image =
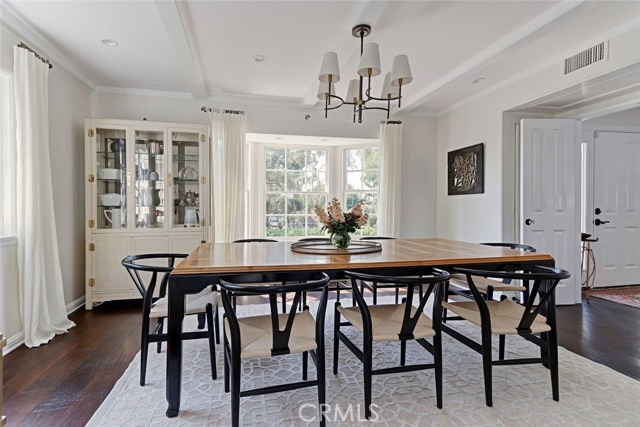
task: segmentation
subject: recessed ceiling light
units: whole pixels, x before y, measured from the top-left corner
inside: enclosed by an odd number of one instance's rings
[[[258,63],[261,63],[265,61],[266,59],[267,58],[263,55],[258,55],[260,54],[253,56],[253,60]]]
[[[116,47],[120,44],[117,41],[110,39],[105,38],[101,40],[102,44],[109,47]]]
[[[475,79],[471,82],[474,84],[482,83],[483,82],[486,80],[484,77],[479,77]]]

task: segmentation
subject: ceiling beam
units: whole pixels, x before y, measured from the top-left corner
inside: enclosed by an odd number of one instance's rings
[[[412,95],[403,95],[402,107],[395,112],[403,111],[407,112],[422,105],[434,96],[448,84],[453,82],[467,73],[474,70],[490,60],[502,52],[514,46],[537,31],[568,13],[586,1],[582,0],[578,1],[572,0],[564,0],[547,11],[496,42],[461,64],[440,78],[412,93],[411,89],[406,90]]]
[[[360,24],[367,24],[374,28],[376,24],[385,12],[391,1],[392,0],[362,0],[352,20],[353,26]],[[351,28],[344,28],[344,35],[334,49],[337,53],[343,64],[349,61],[356,55],[360,56],[359,44],[351,33]],[[319,82],[317,75],[314,75],[303,99],[303,106],[310,107],[314,106],[318,103],[317,92]],[[318,52],[318,72],[320,68],[323,52]]]
[[[154,2],[168,35],[172,43],[178,64],[185,78],[187,89],[195,99],[203,100],[208,97],[208,91],[205,83],[203,70],[198,47],[194,33],[187,2],[182,2],[175,0],[155,0]]]

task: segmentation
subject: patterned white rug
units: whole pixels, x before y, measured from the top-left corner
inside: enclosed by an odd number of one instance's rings
[[[443,334],[443,410],[436,408],[433,372],[429,370],[373,377],[373,401],[376,405],[371,422],[364,420],[363,400],[362,365],[341,343],[338,376],[332,374],[332,350],[333,300],[327,308],[326,334],[327,396],[329,425],[344,426],[368,425],[403,426],[640,426],[640,382],[560,348],[560,402],[552,401],[549,371],[540,365],[502,366],[493,369],[494,407],[485,406],[481,356],[448,336]],[[218,379],[211,381],[207,340],[194,340],[184,344],[181,408],[179,416],[171,419],[164,417],[167,406],[165,395],[165,351],[159,354],[150,346],[147,383],[144,387],[139,386],[140,353],[134,360],[89,422],[87,426],[230,426],[230,399],[223,389],[223,361],[221,347],[217,345]],[[319,425],[312,419],[316,413],[312,405],[317,404],[317,388],[311,387],[283,393],[241,398],[241,424],[245,426],[294,426]],[[241,379],[244,389],[301,380],[301,355],[245,361]],[[396,365],[399,359],[399,345],[391,343],[374,344],[374,368]],[[538,348],[518,337],[507,337],[507,356],[539,356]],[[415,342],[407,345],[407,363],[430,363],[432,357]],[[464,322],[454,322],[455,328],[479,340],[479,329]],[[266,313],[266,305],[239,306],[240,315]],[[191,315],[185,322],[185,329],[195,327]],[[315,376],[315,368],[310,360],[309,367],[310,378]],[[391,302],[390,297],[382,297],[379,304]],[[311,302],[311,311],[315,314],[315,306]]]

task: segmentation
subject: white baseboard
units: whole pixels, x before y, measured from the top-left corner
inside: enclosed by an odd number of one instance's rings
[[[25,340],[24,332],[21,332],[11,337],[7,338],[7,343],[6,347],[2,351],[2,357],[8,354],[12,351],[24,344],[24,338]],[[66,310],[67,314],[70,314],[85,306],[85,295],[66,305]]]
[[[83,296],[66,305],[66,310],[67,314],[70,314],[74,312],[83,307],[84,307],[85,303],[85,296]]]
[[[7,344],[2,350],[2,355],[4,356],[8,354],[12,351],[24,344],[24,338],[25,340],[24,332],[21,332],[11,337],[7,337]]]

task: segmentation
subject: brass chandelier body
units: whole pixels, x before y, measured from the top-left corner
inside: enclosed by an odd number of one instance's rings
[[[319,76],[320,84],[318,92],[318,98],[325,101],[325,118],[328,118],[328,111],[337,109],[345,105],[351,105],[353,109],[353,122],[362,123],[363,110],[379,110],[386,111],[387,120],[389,119],[392,101],[398,101],[398,109],[401,105],[402,86],[411,82],[412,78],[408,60],[406,55],[398,55],[394,59],[392,72],[386,74],[381,96],[377,97],[371,95],[371,78],[381,73],[378,46],[374,43],[364,44],[364,38],[371,33],[371,26],[364,24],[359,24],[352,29],[353,36],[360,39],[360,64],[358,68],[359,79],[350,80],[347,96],[343,98],[335,94],[335,84],[340,78],[336,52],[326,52]]]

